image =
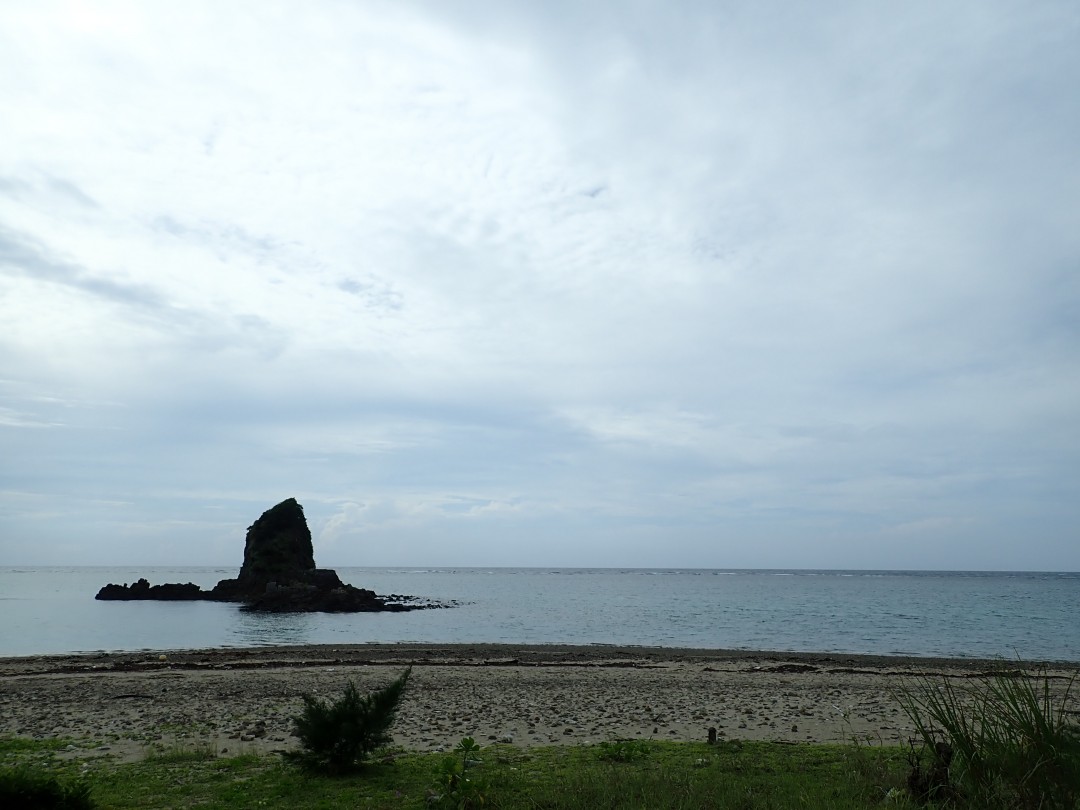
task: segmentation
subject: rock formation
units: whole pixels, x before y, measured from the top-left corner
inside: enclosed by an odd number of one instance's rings
[[[221,580],[212,590],[206,591],[191,583],[151,586],[147,580],[141,579],[129,586],[108,584],[95,595],[98,600],[199,600],[239,602],[249,609],[276,612],[354,612],[401,611],[442,606],[438,604],[403,596],[381,597],[373,592],[343,583],[333,569],[317,569],[314,560],[311,534],[301,505],[292,497],[266,511],[247,530],[243,563],[237,578]]]
[[[244,601],[261,597],[270,585],[314,584],[316,568],[314,560],[311,536],[302,507],[295,499],[291,498],[264,512],[247,530],[243,563],[237,579],[221,580],[212,591],[216,598],[228,601]],[[342,586],[335,573],[336,586]],[[328,587],[334,587],[335,583],[327,582]]]
[[[141,578],[130,586],[123,585],[108,584],[101,589],[96,598],[103,600],[140,600],[185,601],[204,599],[205,595],[198,585],[191,583],[180,584],[174,583],[152,586],[145,578]]]

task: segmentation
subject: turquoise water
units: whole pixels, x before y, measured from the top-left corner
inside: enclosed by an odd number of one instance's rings
[[[0,656],[106,650],[176,649],[277,644],[341,644],[370,642],[472,642],[601,644],[966,657],[1080,661],[1080,573],[1048,573],[646,570],[586,569],[432,569],[338,568],[343,581],[384,594],[401,593],[463,603],[457,608],[396,614],[328,614],[262,615],[243,612],[234,605],[211,603],[97,602],[92,597],[106,582],[129,583],[143,575],[153,583],[191,581],[206,588],[235,573],[235,568],[0,568]]]

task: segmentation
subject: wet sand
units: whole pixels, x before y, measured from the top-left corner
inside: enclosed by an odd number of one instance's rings
[[[75,739],[67,755],[137,759],[154,751],[188,747],[225,754],[287,750],[295,746],[291,718],[299,712],[304,692],[334,698],[351,678],[362,691],[382,687],[408,666],[414,667],[393,733],[395,744],[422,751],[451,747],[465,735],[485,745],[497,741],[522,746],[578,744],[616,739],[706,740],[709,727],[716,727],[719,738],[794,742],[846,742],[854,738],[895,745],[914,734],[894,694],[922,677],[968,679],[983,676],[1010,663],[973,660],[600,646],[562,646],[370,644],[0,658],[0,735]],[[1053,685],[1063,691],[1080,664],[1050,664]]]

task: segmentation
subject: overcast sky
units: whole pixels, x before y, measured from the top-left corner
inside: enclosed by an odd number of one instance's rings
[[[1080,4],[1064,2],[388,2],[34,2],[0,3],[0,564],[240,564],[245,528],[275,502],[295,496],[306,508],[320,565],[483,565],[1080,570]]]

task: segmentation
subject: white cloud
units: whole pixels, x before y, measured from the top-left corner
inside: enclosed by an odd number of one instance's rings
[[[371,532],[383,562],[444,560],[443,532],[463,559],[618,564],[726,565],[734,542],[745,564],[817,564],[801,544],[829,538],[827,566],[897,561],[887,527],[933,527],[942,542],[914,550],[906,567],[1022,567],[1026,555],[1008,539],[1037,509],[1048,515],[1042,559],[1076,569],[1080,559],[1061,550],[1076,516],[1069,494],[1080,444],[1077,333],[1080,171],[1074,13],[1053,1],[1019,12],[1002,3],[871,8],[843,2],[804,8],[756,5],[340,3],[329,0],[300,8],[286,4],[39,3],[0,10],[0,76],[0,102],[10,114],[0,164],[0,323],[0,425],[8,452],[0,486],[56,500],[55,515],[5,518],[0,535],[62,537],[91,514],[105,557],[130,551],[107,540],[117,526],[169,525],[161,559],[220,557],[219,545],[274,501],[295,494],[323,526],[323,543],[346,555]],[[200,500],[220,510],[202,541],[186,515]],[[86,499],[141,502],[136,516],[85,508]]]

